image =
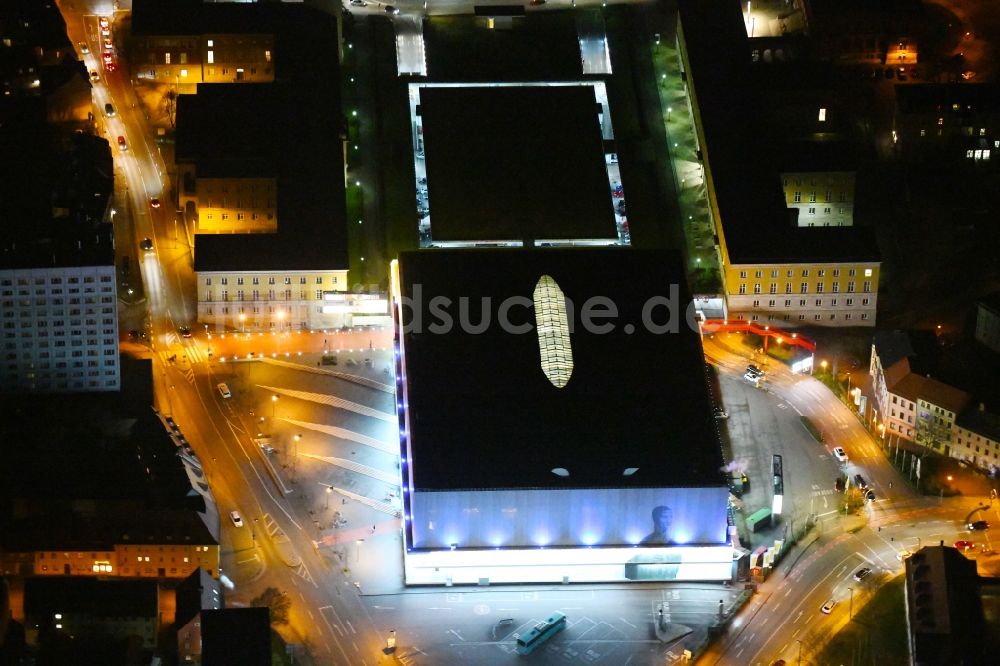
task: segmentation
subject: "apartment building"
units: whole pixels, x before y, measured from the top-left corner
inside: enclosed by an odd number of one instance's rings
[[[919,0],[888,0],[874,3],[866,0],[809,0],[802,3],[806,9],[809,31],[823,57],[839,63],[852,63],[898,65],[915,65],[919,55],[918,42],[915,37],[925,31],[926,11]]]
[[[304,48],[286,51],[287,78],[256,86],[200,84],[195,95],[181,95],[177,101],[176,161],[179,179],[179,203],[185,219],[195,232],[194,262],[200,323],[224,329],[247,331],[332,328],[354,324],[353,317],[375,307],[384,316],[388,309],[385,297],[349,294],[347,243],[346,202],[340,122],[339,65],[333,48],[322,58]],[[327,14],[308,7],[284,5],[259,8],[289,24],[274,29],[282,44],[336,44],[336,22]]]
[[[137,0],[133,3],[131,32],[127,51],[137,79],[176,85],[185,93],[199,83],[265,83],[275,79],[275,37],[268,23],[266,11],[240,3],[204,3],[194,0],[166,3],[149,0]]]
[[[993,473],[1000,467],[1000,415],[988,411],[984,402],[971,406],[958,415],[953,428],[954,434],[953,456],[962,459],[973,465]]]
[[[177,101],[177,126],[175,160],[179,184],[179,205],[194,234],[241,233],[274,233],[279,229],[278,200],[280,192],[279,171],[286,164],[283,153],[297,153],[281,142],[287,133],[277,126],[289,114],[281,109],[282,87],[273,85],[249,86],[223,85],[200,85],[197,94],[180,96]]]
[[[796,210],[798,227],[853,226],[857,161],[853,151],[845,141],[812,141],[799,140],[784,142],[775,159],[779,169],[786,208]],[[828,109],[819,108],[820,115],[826,116]]]
[[[995,352],[1000,353],[1000,292],[995,292],[977,301],[976,306],[976,319],[974,336],[976,340]]]
[[[249,331],[272,330],[302,330],[332,328],[351,325],[351,313],[361,314],[366,301],[371,304],[371,314],[386,314],[387,303],[384,297],[348,293],[348,273],[347,269],[322,271],[290,268],[271,272],[264,270],[228,270],[221,264],[214,264],[216,270],[208,270],[205,263],[196,264],[198,286],[198,320],[203,323],[232,330]]]
[[[10,439],[17,430],[18,450],[9,453],[9,464],[0,477],[0,575],[17,578],[46,577],[171,580],[185,578],[200,567],[217,579],[220,572],[219,513],[196,456],[183,450],[150,407],[135,407],[150,398],[151,370],[146,361],[143,386],[132,386],[128,393],[78,394],[55,402],[44,396],[9,396],[4,405],[33,425],[28,430],[11,418],[0,420],[0,436]]]
[[[2,321],[3,360],[0,364],[0,392],[117,391],[120,387],[120,378],[113,232],[110,225],[100,225],[91,231],[67,229],[50,224],[51,235],[44,234],[34,242],[8,239],[0,256],[0,317]]]
[[[813,226],[802,222],[801,205],[805,204],[806,218],[810,204],[820,207],[820,197],[827,199],[826,182],[806,170],[793,168],[787,171],[793,207],[789,207],[781,189],[780,162],[765,134],[759,131],[757,110],[763,106],[757,92],[749,85],[750,49],[738,4],[711,7],[691,0],[679,3],[678,48],[692,110],[700,159],[703,165],[710,211],[713,217],[728,319],[770,322],[780,325],[875,326],[881,259],[872,229],[853,226]],[[796,192],[804,192],[818,201],[794,201]],[[842,198],[830,186],[829,199]],[[817,185],[795,185],[797,177],[800,183],[817,181]],[[850,177],[843,177],[845,194]],[[731,109],[745,109],[736,115]]]
[[[983,466],[994,463],[996,454],[1000,454],[994,443],[1000,441],[997,417],[986,410],[985,405],[975,403],[971,394],[946,382],[934,378],[933,373],[937,370],[939,353],[936,336],[929,332],[883,331],[874,336],[869,370],[875,394],[874,418],[884,426],[885,434],[914,442],[943,454]]]
[[[954,83],[950,84],[920,84],[897,86],[895,110],[893,124],[894,136],[900,149],[906,154],[961,159],[987,166],[1000,155],[1000,86],[990,83]]]
[[[804,325],[849,326],[869,326],[874,324],[877,302],[877,288],[880,265],[878,261],[837,262],[728,264],[724,266],[728,318],[775,323],[786,326]]]

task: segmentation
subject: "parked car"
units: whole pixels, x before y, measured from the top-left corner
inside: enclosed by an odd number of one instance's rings
[[[871,567],[863,567],[856,571],[853,577],[855,581],[859,582],[871,575],[872,571]]]
[[[848,462],[848,457],[845,451],[842,447],[835,447],[833,450],[833,455],[839,462],[844,463]]]

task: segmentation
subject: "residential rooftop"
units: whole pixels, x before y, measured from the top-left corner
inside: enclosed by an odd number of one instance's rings
[[[178,451],[156,414],[147,406],[136,409],[126,395],[116,394],[76,394],[53,400],[51,396],[5,396],[0,413],[0,439],[18,444],[8,449],[4,465],[0,467],[0,516],[2,547],[11,551],[43,547],[55,550],[91,550],[124,542],[145,543],[210,544],[218,542],[203,517],[215,511],[194,488],[188,469],[177,456]]]
[[[421,292],[409,322],[418,314],[423,328],[404,333],[405,363],[414,490],[545,488],[690,487],[724,485],[720,436],[713,416],[700,337],[682,318],[690,299],[680,257],[673,252],[622,248],[572,248],[526,250],[431,250],[403,253],[398,261],[402,292],[408,297]],[[532,299],[544,275],[551,278],[568,300],[572,372],[562,389],[545,374]],[[652,298],[676,295],[676,332],[658,333],[643,325],[643,308]],[[618,308],[611,332],[587,331],[579,318],[586,302],[600,296]],[[430,303],[432,299],[449,298],[456,325],[436,333]],[[458,322],[462,300],[469,304],[468,321],[480,323],[486,298],[492,323],[481,332],[464,332]],[[511,324],[527,324],[527,332],[507,333],[496,322],[502,303],[516,304],[509,312]],[[666,322],[667,310],[661,307],[653,320]],[[569,477],[553,474],[556,467],[569,470]]]
[[[114,231],[110,222],[94,225],[76,222],[66,218],[35,224],[30,227],[30,235],[18,232],[18,236],[5,235],[6,229],[0,229],[0,269],[41,269],[63,267],[109,266],[115,263]]]

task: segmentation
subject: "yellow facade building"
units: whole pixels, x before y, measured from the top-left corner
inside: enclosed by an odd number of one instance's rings
[[[697,156],[703,166],[709,212],[713,220],[727,319],[772,322],[778,325],[875,326],[881,260],[872,229],[849,226],[803,226],[799,209],[786,202],[775,151],[757,125],[763,121],[751,111],[760,106],[754,90],[742,83],[750,80],[747,37],[738,4],[725,8],[691,1],[680,3],[677,41],[695,132]],[[785,179],[794,200],[796,192],[809,192],[809,198],[841,199],[832,184],[818,183],[810,190],[795,181],[811,183],[819,174],[793,169]],[[844,179],[844,193],[854,189]],[[734,114],[734,108],[748,111]]]

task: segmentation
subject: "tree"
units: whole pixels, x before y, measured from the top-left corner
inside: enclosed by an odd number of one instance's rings
[[[288,613],[291,605],[291,601],[285,592],[280,591],[276,588],[272,587],[268,587],[259,595],[250,602],[250,605],[254,607],[268,607],[272,624],[287,624],[288,620]]]

